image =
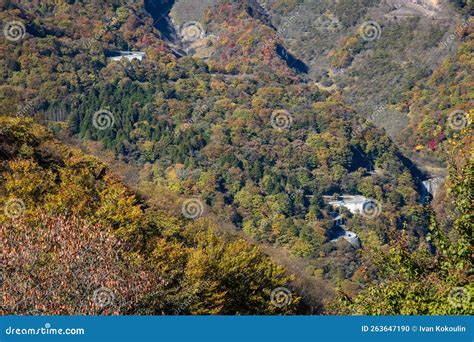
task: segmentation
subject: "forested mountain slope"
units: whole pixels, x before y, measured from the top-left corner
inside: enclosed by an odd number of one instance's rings
[[[346,103],[348,92],[324,90],[312,80],[314,70],[305,65],[304,57],[285,47],[285,38],[270,12],[288,16],[302,1],[272,3],[271,12],[264,1],[209,1],[209,10],[201,10],[202,22],[187,26],[178,19],[176,12],[184,2],[164,8],[142,1],[114,1],[99,4],[77,1],[35,6],[29,3],[9,1],[2,5],[1,20],[16,23],[23,34],[17,39],[1,39],[0,50],[6,61],[1,67],[0,108],[7,117],[29,116],[51,128],[52,134],[26,120],[2,118],[2,149],[5,204],[10,197],[21,199],[27,208],[17,221],[4,218],[3,233],[17,228],[20,240],[28,238],[28,219],[40,227],[43,220],[50,227],[59,222],[53,244],[79,221],[91,228],[78,231],[98,243],[96,250],[113,248],[99,238],[104,234],[123,243],[123,261],[130,274],[141,272],[150,279],[142,297],[120,289],[130,305],[112,313],[239,313],[306,313],[308,304],[295,293],[293,304],[280,310],[268,301],[269,290],[292,283],[289,278],[248,242],[220,237],[224,227],[233,229],[248,239],[304,261],[303,274],[330,287],[339,287],[349,299],[368,286],[376,286],[385,278],[376,254],[395,244],[407,254],[421,253],[430,261],[439,249],[430,232],[434,216],[422,197],[420,174],[385,132],[364,119],[357,102]],[[138,200],[97,161],[66,148],[52,138],[53,133],[99,142],[122,161],[140,169],[135,181],[146,199]],[[383,27],[386,35],[428,35],[430,47],[441,39],[452,22],[442,19],[447,26],[441,28],[425,19],[405,19]],[[405,78],[391,101],[399,109],[416,96],[422,78],[429,75],[414,62],[397,71]],[[327,200],[343,194],[371,199],[371,210],[357,214],[344,208],[336,209]],[[386,46],[388,41],[362,42],[359,50],[370,49],[384,61],[401,58],[397,46]],[[367,14],[365,10],[351,19],[345,13],[354,9],[342,1],[335,9],[350,34]],[[362,84],[352,95],[364,103],[364,83],[371,75],[361,70],[365,81],[352,73],[348,81]],[[111,60],[124,50],[144,53],[144,60]],[[445,108],[468,109],[469,94]],[[340,238],[341,229],[357,234],[359,245]],[[166,301],[158,303],[156,298],[163,295],[155,277],[168,284]],[[471,49],[462,44],[458,60],[464,62]],[[448,284],[463,286],[466,282],[465,272]],[[61,312],[92,312],[94,308],[68,308]],[[449,138],[469,140],[468,130]],[[184,310],[176,306],[187,298],[193,303]],[[331,62],[338,63],[340,47],[332,53]],[[460,73],[468,88],[469,70]],[[339,312],[357,312],[346,307],[335,306]],[[416,129],[417,113],[412,125],[406,129]],[[128,279],[117,270],[116,279]],[[373,84],[381,93],[390,91]],[[8,240],[11,252],[16,240]],[[384,69],[377,69],[377,75],[385,74]],[[410,70],[422,73],[412,77]],[[112,263],[111,255],[103,264]],[[319,313],[323,303],[317,303]]]
[[[446,142],[446,153],[449,166],[449,176],[446,183],[446,196],[443,204],[446,215],[441,219],[436,220],[435,215],[431,213],[430,232],[428,238],[436,248],[436,253],[428,253],[420,249],[413,254],[407,246],[407,235],[380,250],[373,250],[368,253],[378,268],[378,279],[370,284],[356,296],[352,297],[344,291],[339,292],[338,301],[333,308],[333,312],[338,313],[370,315],[472,315],[474,311],[474,291],[472,271],[472,247],[474,242],[472,232],[473,213],[472,206],[472,190],[474,186],[472,153],[473,149],[472,135],[468,135],[470,128],[462,128],[460,133],[464,135],[451,138]]]
[[[335,85],[335,90],[340,91],[346,100],[358,109],[363,116],[372,118],[380,127],[384,127],[391,136],[395,136],[398,131],[406,122],[406,112],[390,111],[390,106],[406,99],[406,91],[412,88],[416,81],[426,78],[435,67],[455,48],[456,42],[451,40],[447,46],[442,45],[455,29],[456,23],[463,21],[461,17],[447,1],[386,1],[374,0],[340,1],[335,4],[331,1],[282,1],[273,0],[263,2],[270,13],[284,43],[290,51],[309,66],[311,79],[326,86]],[[372,115],[380,106],[384,106],[387,113]]]
[[[271,303],[271,293],[276,288],[290,285],[291,279],[284,275],[282,268],[275,265],[255,247],[240,239],[229,239],[217,232],[217,226],[212,220],[204,218],[194,220],[151,209],[135,194],[124,186],[101,162],[76,150],[68,148],[53,138],[50,132],[30,120],[0,117],[0,202],[4,210],[0,211],[0,233],[2,244],[0,263],[2,267],[2,301],[0,305],[0,314],[247,314],[295,313],[300,299],[295,292],[290,305],[280,308]]]
[[[474,82],[473,78],[474,72],[474,20],[468,24],[460,26],[457,31],[457,38],[461,41],[453,57],[447,58],[440,67],[436,69],[427,81],[417,83],[410,94],[409,100],[400,104],[400,108],[409,112],[409,123],[400,134],[399,140],[404,142],[407,152],[411,151],[411,156],[424,158],[429,161],[446,161],[445,145],[450,137],[463,135],[463,129],[472,127],[472,123],[474,99]],[[468,135],[472,135],[472,131],[467,131]]]

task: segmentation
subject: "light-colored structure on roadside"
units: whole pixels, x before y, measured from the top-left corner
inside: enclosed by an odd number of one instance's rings
[[[331,242],[336,242],[340,240],[340,239],[344,239],[345,240],[355,248],[357,249],[361,247],[360,239],[356,233],[343,229],[343,230],[340,235],[331,240]]]
[[[331,213],[332,218],[334,226],[339,228],[340,230],[340,234],[334,238],[331,242],[336,242],[341,239],[345,240],[349,243],[355,248],[357,249],[361,247],[360,239],[356,233],[349,231],[345,230],[344,219],[342,216],[335,212]]]
[[[123,51],[116,51],[113,53],[117,55],[109,57],[109,60],[114,61],[119,61],[123,59],[127,59],[130,61],[134,59],[141,61],[145,58],[146,54],[143,52]]]
[[[349,231],[345,231],[345,234],[339,237],[345,240],[350,243],[353,247],[358,248],[360,248],[360,241],[358,236],[356,233]]]
[[[350,212],[354,214],[363,212],[364,206],[372,201],[364,196],[358,195],[352,196],[354,195],[343,195],[338,199],[332,200],[328,200],[327,203],[335,208],[343,207],[347,208]]]

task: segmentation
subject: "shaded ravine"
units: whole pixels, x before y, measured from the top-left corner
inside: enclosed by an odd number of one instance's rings
[[[276,48],[276,51],[279,57],[286,62],[287,66],[297,72],[303,74],[308,74],[309,72],[309,68],[302,60],[298,59],[288,52],[288,51],[283,45],[279,44],[278,44]]]
[[[174,43],[178,40],[178,35],[173,24],[172,23],[169,14],[175,4],[175,0],[145,0],[145,9],[152,17],[154,21],[154,27],[160,31],[163,36],[164,40]]]
[[[154,21],[154,27],[162,33],[163,38],[177,57],[182,57],[186,55],[185,49],[181,41],[175,26],[170,16],[170,12],[176,4],[176,0],[145,0],[145,9],[152,17]],[[276,52],[281,59],[285,61],[288,67],[301,74],[308,74],[309,68],[304,62],[293,55],[282,45],[278,44],[276,48]],[[249,15],[276,31],[276,29],[273,25],[270,17],[267,11],[262,7],[258,1],[254,0],[249,0],[248,2],[247,11]]]

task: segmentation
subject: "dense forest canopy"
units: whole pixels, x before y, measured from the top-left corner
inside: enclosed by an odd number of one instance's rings
[[[294,65],[303,61],[284,47],[286,37],[268,18],[275,12],[282,21],[302,1],[274,2],[257,6],[255,1],[216,1],[203,15],[198,34],[204,46],[189,44],[191,30],[179,36],[162,32],[142,1],[114,1],[104,3],[75,1],[44,2],[40,5],[19,1],[7,1],[1,5],[1,21],[11,23],[0,42],[2,56],[0,92],[0,203],[7,209],[0,213],[0,233],[4,245],[0,261],[4,273],[2,314],[33,313],[78,314],[283,314],[306,313],[391,314],[472,314],[470,300],[452,305],[453,289],[460,289],[462,298],[472,298],[472,195],[472,88],[472,21],[466,21],[456,30],[457,50],[432,72],[408,66],[390,104],[396,110],[409,112],[407,124],[392,141],[385,131],[366,120],[357,102],[364,102],[366,83],[351,94],[357,101],[348,101],[347,93],[328,90]],[[449,176],[437,201],[451,203],[440,208],[423,190],[424,173],[406,157],[412,157],[449,165]],[[368,45],[351,36],[326,53],[334,68],[348,68],[357,54],[368,48],[377,55],[388,48],[381,42]],[[371,200],[372,211],[364,215],[330,204],[345,194]],[[349,34],[366,15],[363,11],[350,19],[346,14],[354,9],[343,1],[333,10]],[[106,155],[132,175],[120,180],[103,162],[66,145],[77,145],[102,158]],[[424,24],[415,20],[385,28],[384,34],[418,31]],[[146,58],[113,60],[120,51],[142,52]],[[285,288],[286,305],[273,305],[274,289]],[[357,235],[358,245],[340,238],[342,229]],[[466,16],[473,4],[459,1],[459,16]],[[438,41],[445,32],[430,25],[431,38]],[[356,69],[360,82],[370,82],[370,72]],[[400,57],[390,54],[378,56],[388,62]],[[107,302],[98,306],[94,293]],[[32,303],[30,297],[43,297],[43,301]],[[77,238],[91,243],[73,244]]]

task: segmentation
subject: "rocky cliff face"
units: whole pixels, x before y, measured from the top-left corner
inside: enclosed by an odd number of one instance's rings
[[[210,38],[206,31],[206,26],[203,24],[206,11],[216,4],[219,0],[203,0],[199,1],[193,0],[145,0],[145,9],[153,17],[155,26],[161,33],[163,37],[175,54],[180,57],[187,55],[193,55],[199,58],[207,59],[212,52]]]
[[[387,3],[393,9],[390,13],[391,15],[406,16],[422,16],[430,18],[438,19],[445,18],[445,13],[443,13],[444,4],[437,0],[388,0]]]
[[[207,10],[218,2],[218,0],[177,0],[174,5],[170,13],[170,16],[174,21],[177,25],[182,25],[187,22],[191,21],[195,21],[202,22],[206,11]]]
[[[403,110],[392,111],[397,104],[406,100],[404,94],[413,87],[414,81],[428,76],[455,47],[440,48],[449,35],[455,30],[459,17],[446,1],[430,0],[364,0],[348,1],[304,0],[292,3],[273,0],[263,0],[272,17],[272,21],[288,51],[308,65],[310,78],[317,83],[342,94],[347,101],[377,124],[384,127],[393,138],[398,134],[399,128],[405,126],[407,118]]]
[[[219,32],[211,32],[207,24],[212,21],[212,17],[207,19],[205,14],[212,10],[215,6],[223,3],[223,0],[204,0],[200,1],[192,0],[147,0],[148,5],[147,10],[154,16],[157,23],[156,27],[161,31],[174,51],[179,50],[178,54],[182,53],[204,59],[208,59],[215,52],[213,48],[214,42]],[[258,0],[243,0],[239,2],[251,17],[258,20],[265,25],[275,30],[277,30],[272,24],[268,10],[264,8]],[[287,51],[282,58],[285,59],[291,56]],[[286,51],[284,47],[280,47],[280,51]]]
[[[154,26],[160,31],[163,36],[165,40],[171,41],[175,41],[177,38],[177,33],[170,19],[169,14],[175,4],[175,0],[145,0],[144,3],[146,11],[153,17],[154,21]]]

